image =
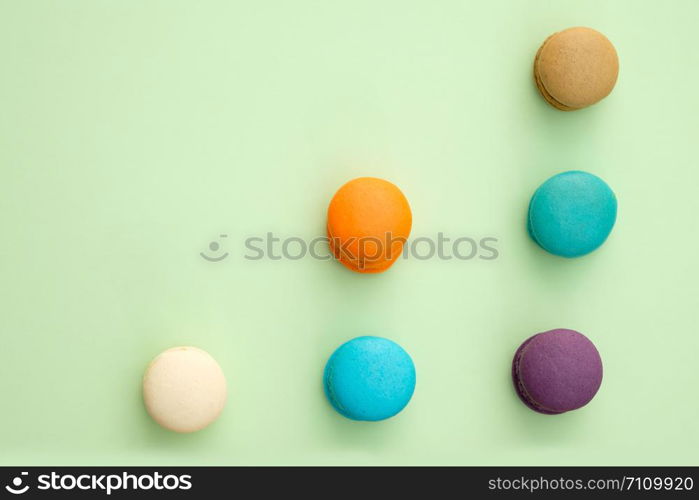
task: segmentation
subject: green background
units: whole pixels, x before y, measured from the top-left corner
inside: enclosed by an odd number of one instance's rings
[[[699,456],[697,201],[697,139],[699,128],[699,3],[692,1],[312,1],[0,1],[0,256],[2,343],[0,350],[0,463],[13,464],[697,464]],[[280,237],[323,235],[328,200],[342,183],[363,174],[395,181],[408,197],[414,213],[413,236],[496,236],[498,260],[401,260],[385,275],[352,274],[334,261],[245,260],[244,239],[271,231]],[[338,416],[324,399],[320,379],[325,360],[341,342],[364,333],[385,336],[403,344],[415,361],[419,380],[412,403],[398,417],[381,423],[357,423]],[[535,414],[519,402],[510,384],[510,356],[525,337],[555,327],[577,328],[596,342],[604,361],[605,379],[595,400],[581,411],[554,417]],[[568,169],[585,169],[603,177],[619,196],[619,216],[612,236],[597,253],[568,261],[542,252],[526,236],[525,215],[530,194],[549,176]],[[180,436],[157,427],[143,409],[139,385],[146,365],[160,351],[183,343],[205,348],[221,363],[229,382],[229,402],[219,421],[200,433]],[[537,93],[530,74],[534,53],[550,32],[583,24],[603,31],[617,47],[622,69],[612,96],[592,108],[567,114],[548,107]],[[228,259],[210,264],[198,255],[222,232]]]

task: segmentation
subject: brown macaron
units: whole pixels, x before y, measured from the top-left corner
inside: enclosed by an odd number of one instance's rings
[[[539,91],[549,104],[560,110],[571,111],[584,108],[598,102],[611,92],[617,80],[619,65],[617,54],[613,45],[604,35],[597,31],[586,27],[574,27],[553,34],[547,38],[537,52],[534,63],[534,78]]]

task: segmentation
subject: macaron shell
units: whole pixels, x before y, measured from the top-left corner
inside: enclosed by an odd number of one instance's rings
[[[562,413],[557,411],[550,411],[539,406],[527,392],[520,377],[520,372],[519,362],[526,347],[536,335],[524,341],[517,350],[513,359],[512,368],[512,377],[516,393],[524,404],[531,409],[540,413],[552,415]]]
[[[616,51],[612,44],[604,35],[593,29],[584,27],[575,27],[556,33],[547,39],[541,47],[535,61],[535,77],[539,88],[547,101],[560,109],[569,110],[584,108],[598,102],[609,94],[615,86],[618,77],[619,63]]]
[[[329,402],[342,415],[350,419],[364,421],[377,421],[389,418],[400,412],[409,402],[414,392],[416,377],[414,365],[408,353],[393,341],[379,337],[364,336],[353,339],[340,346],[329,358],[324,371],[324,389]]]
[[[603,371],[601,358],[594,344],[586,337],[577,331],[565,329],[556,329],[538,334],[527,340],[515,357],[514,368],[517,375],[515,380],[522,393],[518,391],[530,408],[540,412],[554,414],[578,409],[591,401],[601,386]]]
[[[543,84],[539,75],[539,71],[538,66],[543,48],[547,43],[555,34],[548,37],[540,47],[537,52],[534,63],[534,77],[536,85],[540,93],[550,105],[562,111],[575,111],[577,108],[568,107],[555,100],[548,92]]]
[[[528,211],[528,230],[533,239],[545,250],[556,255],[570,258],[585,255],[595,250],[605,242],[612,230],[616,220],[617,210],[617,201],[613,191],[602,179],[590,173],[579,171],[570,171],[553,176],[542,184],[535,192],[531,199]]]
[[[407,199],[398,187],[386,180],[370,177],[362,177],[350,181],[341,187],[333,197],[328,207],[327,230],[331,249],[338,260],[351,270],[364,273],[381,272],[389,268],[401,255],[404,243],[410,235],[412,223],[412,214]]]
[[[187,433],[197,431],[207,426],[217,419],[225,405],[227,394],[226,379],[219,365],[207,352],[192,346],[183,346],[169,349],[158,355],[149,365],[143,378],[143,397],[146,408],[151,417],[160,425],[175,432]]]

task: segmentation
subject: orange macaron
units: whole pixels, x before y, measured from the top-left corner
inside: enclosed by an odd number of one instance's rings
[[[409,236],[412,224],[412,213],[407,199],[397,186],[386,180],[370,177],[360,177],[346,183],[335,193],[328,208],[327,229],[330,247],[336,259],[353,271],[363,273],[378,273],[387,270],[402,253],[404,244]]]

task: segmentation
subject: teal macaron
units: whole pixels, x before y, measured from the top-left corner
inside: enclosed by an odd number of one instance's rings
[[[554,255],[570,258],[583,256],[597,249],[606,241],[614,226],[617,215],[617,201],[614,192],[601,178],[584,171],[568,171],[556,175],[545,181],[535,192],[530,201],[528,215],[528,230],[531,237],[541,248]]]
[[[415,389],[416,377],[415,367],[410,356],[400,345],[386,338],[371,336],[361,336],[353,339],[341,345],[329,358],[324,371],[323,384],[327,398],[336,411],[345,417],[353,420],[368,421],[378,421],[392,417],[400,412],[409,402]]]

